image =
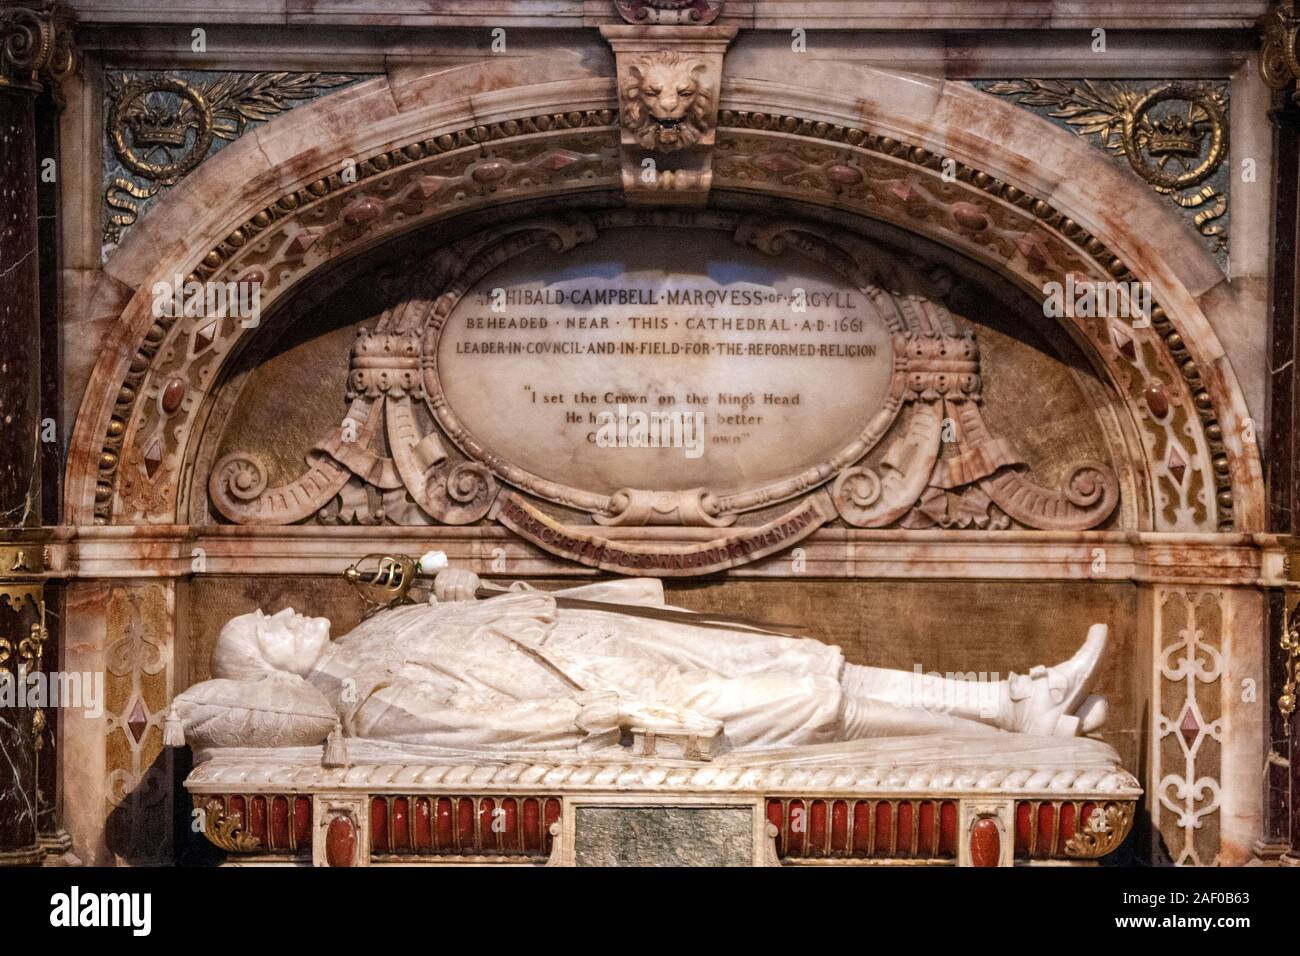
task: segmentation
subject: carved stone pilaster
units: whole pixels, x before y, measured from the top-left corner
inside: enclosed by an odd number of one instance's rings
[[[735,27],[607,26],[600,28],[615,53],[620,112],[620,137],[623,187],[629,205],[704,206],[712,180],[712,157],[716,134],[719,95],[724,53],[737,32]]]
[[[44,617],[44,556],[38,435],[41,429],[40,358],[40,253],[37,204],[36,99],[46,82],[56,82],[73,67],[69,13],[50,0],[38,3],[10,4],[0,9],[0,183],[0,275],[4,291],[0,302],[0,748],[0,865],[38,863],[44,854],[38,838],[38,761],[48,719],[42,707],[27,705],[25,678],[41,669],[47,635]]]

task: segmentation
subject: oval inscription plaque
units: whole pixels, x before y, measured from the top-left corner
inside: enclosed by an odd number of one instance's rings
[[[479,281],[455,305],[436,338],[436,388],[448,407],[432,402],[444,425],[448,415],[492,456],[548,482],[604,496],[625,488],[673,491],[703,487],[721,495],[762,488],[836,459],[867,434],[871,444],[888,425],[893,363],[891,333],[871,298],[824,266],[793,251],[775,258],[735,242],[727,232],[650,226],[607,229],[591,243],[563,253],[537,248],[504,264]]]

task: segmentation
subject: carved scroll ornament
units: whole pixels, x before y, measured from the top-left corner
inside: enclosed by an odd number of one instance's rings
[[[750,488],[672,490],[627,487],[610,494],[562,484],[529,471],[486,446],[460,419],[442,389],[438,363],[440,336],[455,306],[479,280],[515,256],[544,245],[559,253],[594,240],[601,229],[630,225],[655,228],[642,214],[610,211],[593,220],[578,215],[527,221],[487,231],[443,251],[416,281],[409,297],[359,334],[351,350],[347,411],[341,423],[312,448],[304,473],[283,485],[269,486],[267,466],[253,453],[237,451],[217,460],[208,480],[211,505],[225,518],[238,523],[285,524],[303,521],[465,525],[490,516],[537,541],[573,538],[570,558],[626,572],[644,560],[653,573],[685,573],[696,565],[673,557],[643,558],[600,537],[601,526],[668,525],[731,529],[715,541],[714,569],[768,550],[772,542],[802,536],[835,516],[854,527],[1084,530],[1106,521],[1118,504],[1118,481],[1108,465],[1081,461],[1067,468],[1059,490],[1032,481],[1027,463],[1005,439],[992,436],[982,416],[980,350],[971,332],[961,332],[947,309],[915,291],[925,284],[906,270],[888,292],[872,277],[882,251],[865,241],[814,224],[709,215],[698,226],[729,229],[736,242],[776,257],[796,253],[828,267],[869,300],[892,342],[892,373],[882,407],[863,409],[861,430],[827,459]],[[529,497],[587,515],[593,524],[561,526],[528,503]],[[824,503],[802,519],[799,504],[783,518],[771,518],[769,509],[783,502],[808,502],[814,494]],[[770,526],[763,541],[743,542],[767,525],[737,523],[742,515],[763,511]],[[497,499],[502,484],[518,490],[507,507]],[[871,451],[890,433],[893,437],[877,461]]]

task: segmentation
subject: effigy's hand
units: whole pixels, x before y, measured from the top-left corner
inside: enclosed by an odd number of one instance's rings
[[[476,599],[476,593],[481,583],[479,576],[472,572],[461,569],[448,568],[439,572],[435,577],[433,585],[434,597],[440,602],[470,601]]]

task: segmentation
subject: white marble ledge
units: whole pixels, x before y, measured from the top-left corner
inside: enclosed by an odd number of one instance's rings
[[[1242,587],[1271,586],[1281,583],[1283,543],[1276,535],[1244,534],[1104,532],[850,531],[822,528],[803,541],[807,574],[826,577],[1105,581],[1133,581],[1166,584],[1198,583]],[[493,553],[503,550],[512,577],[544,576],[591,577],[599,573],[556,558],[496,527],[394,527],[89,526],[56,528],[49,546],[51,577],[72,579],[189,577],[194,575],[194,555],[203,553],[207,574],[338,575],[359,556],[375,552],[421,553],[432,548],[445,551],[453,564],[490,575]],[[690,541],[712,533],[711,528],[609,529],[601,531],[612,539],[652,534],[659,540]],[[790,577],[789,554],[779,554],[727,572],[734,577]],[[1097,566],[1098,548],[1105,553],[1104,569]]]
[[[890,738],[790,749],[726,754],[707,762],[632,757],[619,747],[607,755],[522,754],[488,757],[354,739],[348,741],[349,768],[322,768],[320,747],[265,750],[236,748],[201,751],[185,784],[190,793],[444,793],[455,791],[543,794],[603,791],[654,793],[718,793],[775,796],[843,795],[899,798],[993,796],[1051,799],[1138,798],[1142,792],[1137,780],[1119,764],[1117,753],[1103,742],[1087,738],[1037,737],[1007,734],[994,737],[958,738]]]

